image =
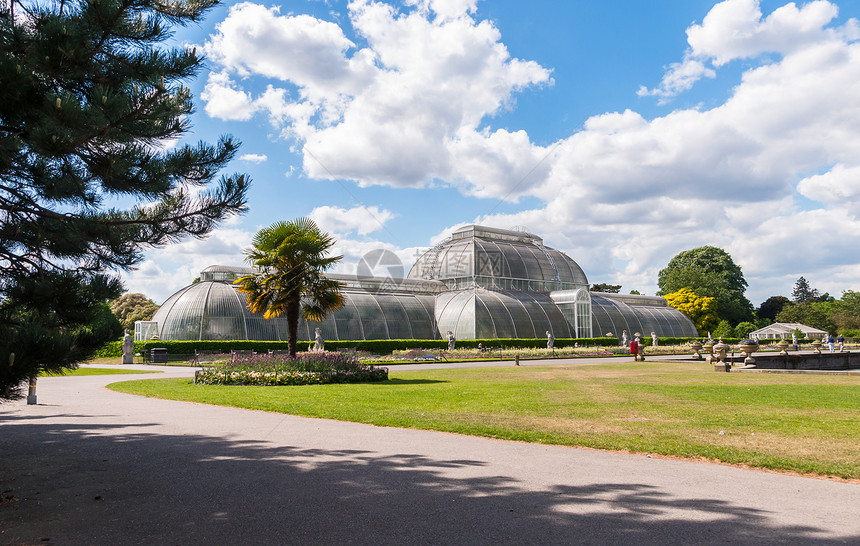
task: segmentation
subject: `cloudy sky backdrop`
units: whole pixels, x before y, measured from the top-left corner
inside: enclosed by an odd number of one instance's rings
[[[860,178],[860,4],[852,0],[797,2],[745,0],[573,1],[466,0],[344,1],[296,0],[282,5],[228,1],[197,27],[179,30],[174,39],[206,51],[207,67],[191,85],[198,106],[189,140],[212,140],[229,132],[245,143],[230,171],[248,172],[254,180],[247,216],[232,219],[206,240],[192,240],[149,252],[146,262],[125,277],[128,288],[161,302],[212,264],[240,264],[254,231],[279,220],[308,216],[336,235],[345,258],[337,271],[352,273],[362,254],[379,247],[395,251],[409,268],[415,257],[463,224],[478,223],[505,228],[521,227],[542,236],[546,245],[565,251],[582,266],[591,282],[621,283],[623,292],[655,293],[657,273],[677,252],[704,245],[722,246],[742,268],[750,285],[747,295],[756,306],[771,295],[789,295],[798,276],[839,297],[843,289],[860,290],[860,223],[857,218]]]

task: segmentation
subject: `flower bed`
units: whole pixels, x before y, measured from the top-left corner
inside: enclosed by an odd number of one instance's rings
[[[352,354],[324,352],[326,353],[302,353],[293,358],[286,355],[258,355],[238,357],[231,362],[225,362],[203,367],[195,376],[195,383],[202,384],[245,385],[274,386],[384,381],[388,379],[388,369],[362,363]]]

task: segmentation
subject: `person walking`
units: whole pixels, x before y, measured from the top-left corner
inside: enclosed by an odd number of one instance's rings
[[[828,334],[827,341],[830,353],[834,353],[835,351],[835,341],[832,335]]]
[[[836,339],[839,350],[839,352],[843,352],[844,348],[844,337],[841,333]]]
[[[633,339],[630,343],[629,348],[630,346],[630,352],[634,359],[634,361],[638,361],[639,359],[638,355],[639,351],[639,337]]]

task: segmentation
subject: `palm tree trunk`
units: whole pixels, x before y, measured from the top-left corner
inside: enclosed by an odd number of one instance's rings
[[[288,349],[291,357],[296,357],[297,353],[297,332],[301,301],[299,297],[290,300],[287,304],[286,314],[288,330]]]

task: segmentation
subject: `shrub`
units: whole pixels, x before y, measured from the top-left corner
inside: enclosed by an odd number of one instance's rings
[[[108,342],[99,349],[94,353],[93,358],[103,358],[122,357],[122,340],[114,341]]]
[[[238,357],[229,362],[206,366],[195,375],[195,384],[248,385],[270,386],[366,382],[375,381],[384,381],[388,379],[388,369],[367,364],[363,364],[351,353],[303,353],[294,358],[284,355],[258,355]]]
[[[270,350],[287,350],[288,341],[255,341],[249,340],[205,341],[180,341],[149,340],[134,342],[134,353],[146,353],[153,348],[166,348],[169,354],[194,354],[198,351],[215,351],[223,353],[229,353],[234,350],[252,350],[261,354],[266,353]],[[447,349],[447,340],[429,340],[402,339],[392,340],[325,341],[325,347],[327,351],[354,350],[380,355],[390,354],[395,350],[406,350],[410,349],[433,350]],[[489,339],[457,340],[456,344],[457,348],[476,348],[479,343],[486,347],[521,348],[546,348],[546,338],[528,339],[505,338],[507,339]],[[618,339],[613,337],[600,337],[596,338],[556,338],[555,347],[572,347],[577,344],[581,347],[594,347],[618,345]],[[299,341],[296,348],[301,352],[306,352],[313,343],[309,341]],[[121,356],[121,345],[117,353],[111,356]]]

